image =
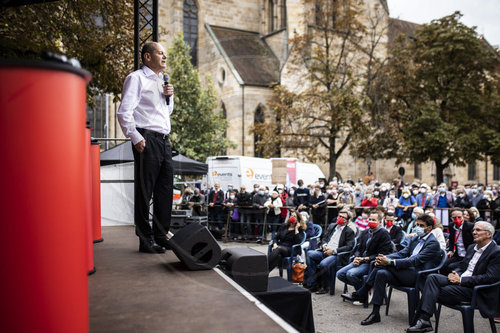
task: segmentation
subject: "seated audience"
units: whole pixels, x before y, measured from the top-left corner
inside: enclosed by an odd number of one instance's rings
[[[354,245],[355,232],[351,228],[346,225],[349,223],[349,214],[344,210],[339,212],[336,222],[329,225],[321,240],[319,249],[307,252],[307,278],[306,287],[312,292],[316,292],[319,294],[324,294],[329,292],[329,281],[328,270],[331,265],[337,265],[337,260],[341,261],[342,265],[347,265],[350,256],[346,253],[337,259],[337,253],[350,251]]]
[[[449,228],[450,233],[449,236],[449,244],[447,250],[447,259],[441,270],[441,273],[447,275],[458,266],[460,261],[465,257],[467,248],[473,243],[473,238],[472,231],[474,224],[469,222],[464,222],[463,215],[463,210],[460,208],[454,208],[451,212],[451,220],[453,223]]]
[[[369,270],[371,261],[375,259],[378,254],[387,254],[392,253],[392,245],[389,233],[382,227],[383,219],[383,215],[379,212],[372,212],[369,216],[369,229],[364,231],[359,235],[357,248],[356,248],[353,261],[348,265],[344,267],[337,272],[337,277],[341,281],[353,286],[357,290],[363,285],[363,276],[367,274]],[[345,294],[342,296],[349,298],[350,295]]]
[[[367,229],[368,227],[368,221],[370,209],[368,208],[364,208],[361,215],[356,218],[355,223],[357,227],[360,231],[363,231]]]
[[[403,247],[400,244],[403,238],[403,232],[402,228],[396,225],[394,225],[395,220],[395,216],[394,213],[390,213],[388,211],[385,215],[384,222],[385,227],[387,231],[388,231],[391,238],[391,241],[393,245],[393,249],[394,251],[399,250]]]
[[[277,266],[281,261],[285,257],[289,257],[291,254],[291,247],[296,244],[298,244],[302,241],[303,237],[302,229],[299,222],[297,217],[297,213],[293,212],[287,222],[280,226],[280,228],[277,233],[272,246],[272,250],[268,258],[268,262],[269,272]]]
[[[304,211],[297,215],[298,219],[299,218],[302,230],[305,230],[306,236],[306,240],[301,246],[301,250],[300,259],[301,263],[306,263],[306,259],[305,252],[306,249],[315,249],[317,245],[317,239],[311,240],[311,238],[315,235],[314,224],[310,221],[308,212]]]
[[[442,303],[452,305],[471,301],[473,288],[478,285],[491,284],[500,280],[500,248],[491,240],[495,229],[490,223],[484,222],[479,222],[474,225],[472,232],[475,244],[472,244],[468,247],[466,255],[454,271],[446,276],[439,274],[431,274],[427,279],[422,292],[422,297],[417,311],[416,324],[408,328],[406,332],[428,332],[433,330],[430,319],[434,312],[438,301]],[[477,305],[481,314],[486,317],[493,317],[500,312],[500,301],[497,290],[485,289],[478,292],[478,301]]]
[[[379,254],[375,261],[375,266],[369,274],[366,283],[355,293],[352,296],[353,301],[366,302],[369,290],[373,288],[372,311],[368,317],[360,323],[363,325],[370,325],[381,321],[379,311],[384,299],[387,284],[394,284],[402,286],[414,286],[416,282],[418,272],[436,267],[441,261],[441,252],[439,243],[431,233],[434,225],[434,219],[428,215],[422,215],[416,222],[417,237],[412,237],[409,243],[405,248],[398,252],[387,256]]]

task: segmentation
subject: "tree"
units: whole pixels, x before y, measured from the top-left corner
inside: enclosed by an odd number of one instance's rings
[[[227,148],[236,146],[224,135],[228,125],[222,114],[222,110],[217,109],[217,100],[215,91],[209,79],[208,88],[202,88],[199,73],[191,64],[190,48],[184,41],[182,34],[178,34],[168,50],[167,62],[171,80],[171,84],[175,86],[174,101],[174,111],[171,116],[172,126],[172,132],[171,139],[174,147],[182,154],[199,161],[205,161],[208,156],[215,156],[223,153]]]
[[[499,134],[499,115],[498,90],[499,86],[498,59],[498,52],[479,37],[474,27],[470,28],[460,22],[461,13],[455,13],[422,26],[416,33],[416,40],[410,40],[400,37],[391,51],[391,58],[383,83],[388,114],[386,125],[378,134],[378,138],[388,137],[396,144],[384,145],[379,142],[377,146],[386,148],[378,151],[379,157],[396,157],[399,162],[405,161],[419,163],[433,161],[436,168],[436,183],[442,183],[444,169],[452,164],[461,166],[484,158],[486,154],[494,154],[498,152]]]
[[[297,81],[304,82],[301,87],[295,88],[279,85],[275,87],[271,105],[276,117],[276,122],[259,124],[254,129],[262,139],[258,144],[266,157],[272,154],[277,146],[283,150],[295,150],[312,162],[320,161],[329,163],[329,179],[336,177],[336,163],[347,147],[356,152],[356,143],[364,138],[369,127],[370,119],[370,108],[377,104],[372,85],[386,57],[381,41],[386,29],[382,8],[376,7],[371,10],[365,10],[358,1],[350,0],[309,1],[315,9],[315,23],[308,25],[308,32],[294,38],[289,61],[290,66],[295,66],[296,72],[304,71],[304,76]]]
[[[133,70],[133,0],[122,1],[106,0],[95,1],[91,0],[64,0],[54,2],[7,8],[0,6],[0,58],[16,58],[39,59],[43,51],[52,51],[76,58],[81,62],[82,67],[91,72],[93,77],[88,87],[88,96],[90,101],[94,95],[104,92],[118,96],[121,92],[123,80],[127,74]]]

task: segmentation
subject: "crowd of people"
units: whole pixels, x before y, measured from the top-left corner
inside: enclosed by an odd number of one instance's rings
[[[234,240],[249,240],[261,242],[270,232],[272,240],[279,226],[287,220],[291,210],[308,213],[308,220],[325,228],[336,220],[340,210],[346,207],[352,211],[355,225],[362,231],[367,229],[369,209],[376,208],[385,213],[393,214],[393,224],[410,233],[416,217],[424,213],[434,216],[441,228],[450,226],[450,210],[456,207],[466,209],[465,216],[467,221],[488,221],[499,229],[500,203],[500,183],[486,185],[477,183],[449,188],[445,183],[432,187],[416,180],[411,183],[403,183],[399,178],[390,183],[379,183],[375,180],[370,183],[348,181],[343,183],[334,179],[328,184],[325,179],[320,179],[314,184],[305,185],[302,180],[298,180],[298,185],[288,188],[280,184],[272,187],[255,184],[250,190],[243,186],[236,188],[230,184],[223,190],[218,182],[204,194],[197,188],[185,188],[182,198],[181,209],[191,209],[194,215],[207,215],[211,229],[217,230],[219,234],[230,237]]]
[[[471,184],[450,189],[444,184],[432,187],[417,181],[407,185],[396,179],[392,184],[368,184],[319,180],[316,184],[305,186],[300,179],[297,187],[286,188],[282,185],[271,188],[255,184],[251,193],[244,185],[237,189],[230,185],[224,192],[217,182],[205,197],[197,190],[186,189],[183,199],[183,206],[191,209],[207,207],[210,222],[217,228],[229,227],[228,233],[235,239],[250,239],[261,241],[267,230],[272,234],[268,262],[270,271],[282,263],[283,258],[290,257],[306,266],[303,287],[317,294],[329,293],[331,279],[337,279],[354,288],[354,292],[341,294],[343,298],[357,305],[368,303],[371,295],[372,312],[360,325],[370,325],[381,321],[379,310],[384,301],[387,284],[402,286],[415,286],[418,272],[439,266],[443,252],[446,258],[440,270],[419,281],[423,300],[418,304],[416,314],[409,314],[413,320],[407,332],[426,332],[432,330],[430,320],[437,301],[457,303],[470,301],[474,285],[493,283],[500,280],[500,235],[499,227],[500,185]],[[486,291],[484,297],[493,297],[487,308],[484,303],[479,305],[480,311],[489,316],[500,315],[499,293],[490,296]],[[301,253],[292,253],[292,245],[301,244]],[[314,224],[322,226],[322,235],[315,234]]]

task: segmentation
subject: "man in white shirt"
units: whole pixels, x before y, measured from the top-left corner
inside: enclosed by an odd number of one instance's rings
[[[169,140],[171,128],[170,115],[173,111],[173,85],[164,85],[162,71],[166,70],[166,52],[160,44],[155,42],[146,42],[141,50],[142,68],[128,75],[125,80],[122,93],[122,100],[117,114],[120,125],[124,134],[131,139],[133,147],[135,180],[134,193],[135,197],[134,212],[134,220],[136,228],[136,233],[140,240],[139,251],[149,253],[163,253],[168,245],[167,235],[170,225],[173,194],[173,174],[171,146]],[[153,228],[149,223],[149,204],[153,196]]]
[[[500,280],[500,249],[492,239],[495,229],[489,222],[478,222],[474,224],[473,232],[474,244],[469,246],[467,253],[460,266],[454,271],[447,276],[439,274],[432,274],[428,276],[422,293],[422,297],[417,315],[416,324],[405,331],[410,332],[428,332],[433,330],[430,319],[434,312],[437,300],[442,303],[453,305],[462,302],[470,302],[472,297],[473,288],[478,285],[485,285],[494,283]],[[485,317],[493,317],[500,312],[500,303],[497,290],[489,288],[479,291],[478,294],[477,304],[481,314]]]
[[[348,255],[341,258],[337,258],[337,253],[349,251],[354,247],[355,232],[351,228],[346,226],[349,222],[350,217],[347,211],[341,210],[335,223],[330,224],[323,236],[319,249],[307,252],[307,278],[306,287],[312,292],[316,292],[319,294],[325,294],[329,292],[329,279],[334,277],[328,277],[328,270],[331,265],[337,265],[337,260],[341,260],[343,265],[347,264]],[[317,281],[320,279],[321,283]]]

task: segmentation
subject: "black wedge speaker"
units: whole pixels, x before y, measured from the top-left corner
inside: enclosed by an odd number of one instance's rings
[[[181,229],[171,238],[169,243],[177,257],[191,270],[206,270],[211,269],[216,266],[219,262],[221,254],[221,249],[219,245],[207,228],[198,223],[191,223]]]
[[[222,251],[219,267],[229,276],[248,291],[257,292],[267,291],[268,283],[268,265],[267,256],[260,252],[250,248],[227,248]]]

